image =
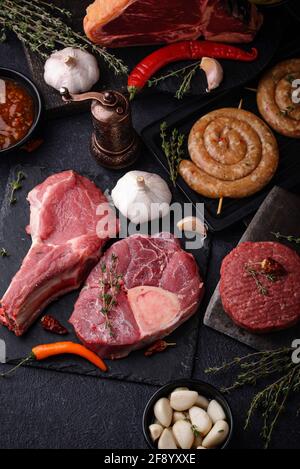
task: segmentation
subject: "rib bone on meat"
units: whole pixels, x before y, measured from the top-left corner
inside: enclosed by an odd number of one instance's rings
[[[51,176],[31,191],[28,196],[31,209],[30,224],[26,231],[32,236],[32,245],[21,266],[3,297],[1,301],[0,322],[5,325],[17,335],[22,335],[35,320],[43,309],[56,298],[79,287],[86,278],[92,267],[96,264],[100,257],[102,247],[108,238],[108,233],[96,232],[98,223],[108,213],[103,209],[103,216],[95,214],[100,204],[107,204],[107,200],[99,189],[89,180],[71,171],[67,171]]]

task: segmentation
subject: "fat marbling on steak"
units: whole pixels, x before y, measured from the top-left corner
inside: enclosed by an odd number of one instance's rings
[[[127,356],[131,351],[141,348],[155,341],[168,335],[186,321],[197,311],[204,292],[203,282],[199,274],[198,267],[193,256],[182,250],[179,241],[169,234],[164,233],[152,237],[140,235],[131,236],[114,244],[107,252],[91,273],[80,295],[70,320],[79,339],[89,348],[104,358],[116,359]],[[102,305],[99,283],[103,276],[103,265],[108,269],[112,261],[112,255],[117,259],[116,268],[116,274],[123,277],[124,287],[117,296],[117,303],[109,313],[110,329],[106,325],[104,316],[101,311]]]
[[[246,0],[137,0],[95,0],[88,8],[84,23],[85,32],[92,41],[101,45],[113,47],[136,45],[170,43],[183,40],[196,39],[200,37],[211,40],[229,42],[251,42],[262,24],[262,17],[255,7]]]
[[[102,204],[107,205],[107,200],[100,190],[90,180],[71,171],[66,171],[51,176],[31,191],[28,196],[31,210],[29,226],[26,231],[32,235],[32,245],[22,264],[20,269],[16,274],[1,301],[0,322],[19,336],[23,334],[48,304],[58,297],[79,287],[86,278],[92,268],[100,258],[101,248],[108,238],[108,232],[97,231],[98,224],[108,213],[103,209],[103,215],[96,215],[97,208]]]
[[[300,321],[300,258],[296,252],[280,243],[274,242],[247,242],[241,244],[224,259],[221,269],[220,293],[224,309],[237,325],[254,333],[265,333],[291,327]],[[271,259],[279,264],[285,272],[272,282],[264,275],[259,275],[258,279],[266,290],[264,295],[260,292],[255,280],[247,271],[246,267],[259,271],[259,264],[266,259]]]

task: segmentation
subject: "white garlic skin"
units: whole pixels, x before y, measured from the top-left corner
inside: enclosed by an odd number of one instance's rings
[[[206,57],[204,57],[201,62],[200,67],[205,73],[207,78],[208,86],[207,91],[209,92],[219,87],[224,77],[224,72],[222,67],[220,63],[216,60],[212,58]]]
[[[114,204],[121,214],[135,224],[142,224],[165,216],[169,214],[172,195],[168,185],[158,174],[141,171],[130,171],[123,176],[112,191],[112,199]]]
[[[100,76],[100,72],[96,58],[88,52],[77,48],[68,47],[62,50],[54,52],[46,61],[44,69],[44,79],[47,84],[57,90],[63,87],[67,88],[69,92],[75,94],[89,91],[98,81]]]

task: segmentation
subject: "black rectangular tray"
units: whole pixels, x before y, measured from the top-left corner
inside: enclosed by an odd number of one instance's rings
[[[221,216],[217,216],[218,200],[206,198],[194,192],[179,175],[177,182],[178,188],[184,193],[187,199],[195,205],[201,203],[205,203],[205,216],[208,227],[213,231],[220,231],[243,219],[257,210],[272,188],[276,185],[286,189],[292,189],[300,183],[300,160],[299,156],[300,144],[299,140],[284,137],[276,133],[276,137],[280,148],[280,165],[275,177],[269,185],[262,191],[250,197],[243,199],[225,199]],[[187,136],[195,122],[204,115],[214,110],[225,107],[238,107],[242,98],[243,100],[243,109],[250,111],[259,116],[256,100],[256,93],[245,88],[240,88],[228,93],[216,96],[204,104],[201,99],[183,106],[174,112],[145,128],[142,133],[142,137],[146,145],[168,173],[168,166],[166,158],[161,148],[160,129],[160,124],[165,120],[170,130],[176,128]],[[186,152],[185,158],[189,158],[187,144],[184,152]]]

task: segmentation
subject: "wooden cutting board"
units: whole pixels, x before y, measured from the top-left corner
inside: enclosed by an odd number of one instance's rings
[[[275,232],[280,232],[286,235],[300,236],[300,197],[276,186],[271,192],[261,207],[252,221],[240,242],[251,241],[276,241],[276,238],[270,233]],[[290,346],[295,339],[300,337],[300,324],[290,329],[269,334],[261,335],[255,335],[236,326],[223,309],[218,285],[210,302],[205,315],[204,320],[205,325],[233,338],[260,351],[275,349],[284,346]],[[283,243],[294,249],[300,254],[300,245],[283,241]]]

